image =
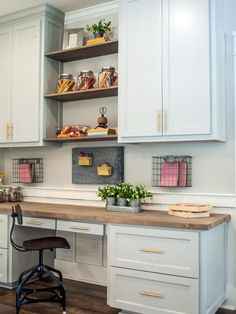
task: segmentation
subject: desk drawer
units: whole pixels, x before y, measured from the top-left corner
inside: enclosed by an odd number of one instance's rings
[[[170,314],[168,313],[177,314],[198,314],[198,279],[183,278],[176,276],[171,276],[145,272],[131,270],[113,267],[110,268],[110,306],[124,309],[122,310],[132,311],[143,314]]]
[[[57,230],[64,231],[80,233],[87,234],[92,234],[104,236],[104,226],[103,224],[99,224],[85,223],[74,221],[68,221],[58,220],[57,223]]]
[[[26,217],[24,215],[23,220],[23,226],[32,227],[38,228],[49,229],[55,230],[56,228],[56,224],[54,219],[46,219],[42,218]]]
[[[181,276],[198,278],[199,274],[199,236],[197,232],[179,231],[170,230],[166,229],[134,227],[128,227],[111,225],[109,228],[109,257],[110,265],[121,267],[148,271]]]

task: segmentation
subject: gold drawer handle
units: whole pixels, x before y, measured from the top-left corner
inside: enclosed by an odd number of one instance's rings
[[[79,226],[74,226],[70,227],[70,229],[79,230],[87,231],[91,230],[87,227]]]
[[[164,251],[159,249],[144,248],[140,248],[139,251],[143,252],[154,253],[160,253],[158,254],[163,253],[164,253]]]
[[[145,296],[147,296],[159,298],[163,298],[163,297],[160,293],[156,292],[146,291],[139,291],[138,294]]]
[[[25,222],[25,224],[36,225],[42,225],[42,222],[36,221],[32,221],[34,220]]]

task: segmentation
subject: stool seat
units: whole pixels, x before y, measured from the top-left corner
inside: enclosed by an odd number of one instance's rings
[[[58,248],[67,249],[71,248],[67,240],[61,237],[52,236],[52,237],[37,238],[35,239],[28,240],[23,242],[23,248],[27,250],[33,251],[34,250],[54,249]]]

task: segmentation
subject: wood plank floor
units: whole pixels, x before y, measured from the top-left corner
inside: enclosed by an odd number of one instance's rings
[[[88,284],[69,280],[65,280],[65,284],[67,295],[67,314],[117,314],[119,310],[109,307],[106,303],[106,288],[101,286]],[[22,307],[21,314],[58,314],[63,313],[59,304],[49,303],[40,303],[38,304],[33,304]],[[0,314],[15,314],[15,291],[10,290],[2,288],[0,288]],[[216,314],[236,314],[236,311],[219,310]],[[45,281],[44,286],[48,285],[48,281]],[[37,284],[38,288],[42,286],[42,284]]]

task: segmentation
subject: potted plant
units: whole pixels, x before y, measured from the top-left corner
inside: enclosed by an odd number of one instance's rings
[[[132,186],[131,184],[123,182],[122,182],[118,184],[117,185],[117,205],[120,206],[125,206],[127,205],[127,201],[129,197],[130,193],[130,190]]]
[[[117,197],[117,192],[118,194],[117,187],[113,185],[106,185],[103,187],[99,187],[97,193],[98,196],[101,197],[102,200],[106,200],[106,205],[116,205]]]
[[[131,207],[140,207],[141,203],[142,202],[143,202],[148,198],[152,198],[152,193],[148,191],[146,187],[142,185],[137,185],[139,186],[133,186],[130,188],[128,200],[130,208]]]
[[[91,25],[87,25],[86,28],[86,29],[94,35],[94,38],[103,37],[104,37],[104,33],[105,34],[111,30],[110,25],[111,25],[111,21],[106,21],[103,17],[102,20],[101,18],[97,24],[96,23]]]

